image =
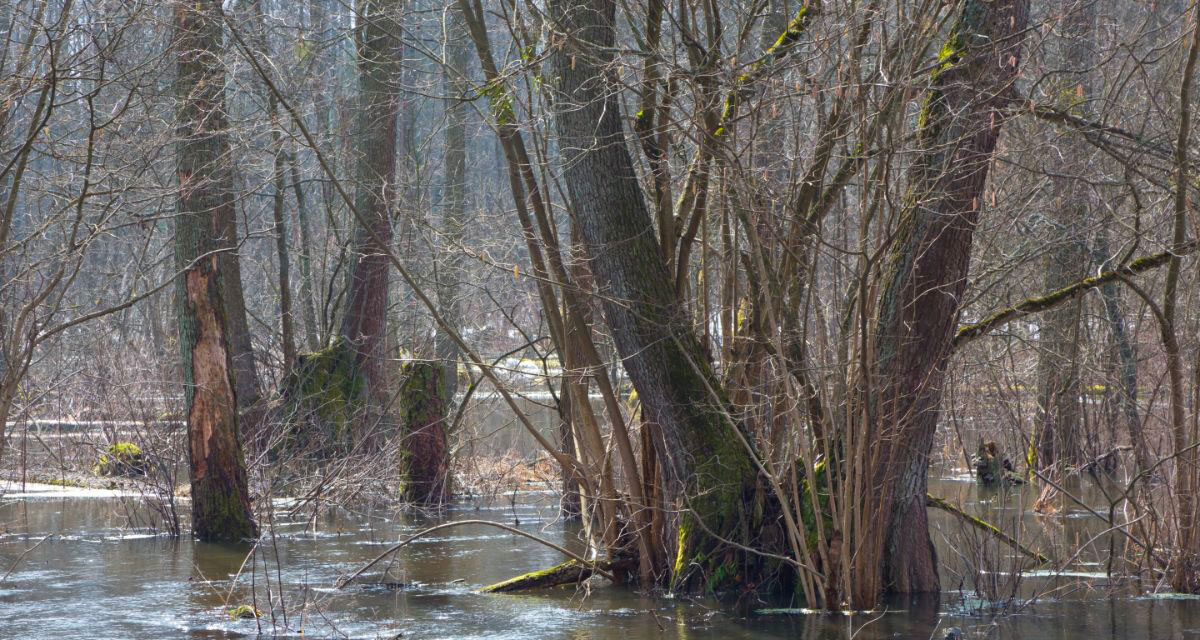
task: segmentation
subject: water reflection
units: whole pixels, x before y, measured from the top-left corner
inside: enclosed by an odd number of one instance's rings
[[[714,602],[650,597],[595,584],[589,592],[561,590],[531,595],[479,595],[473,588],[559,561],[556,552],[519,537],[479,525],[464,525],[420,540],[399,553],[386,572],[371,572],[389,585],[356,585],[340,592],[331,588],[337,578],[365,563],[398,539],[443,520],[402,514],[328,514],[314,524],[276,512],[276,537],[265,537],[247,562],[251,546],[177,542],[126,528],[132,506],[115,498],[6,498],[0,510],[0,575],[46,534],[56,534],[23,558],[9,579],[0,585],[0,637],[71,638],[245,637],[282,629],[285,612],[291,632],[316,637],[497,638],[550,638],[604,640],[731,638],[940,638],[951,625],[961,627],[969,638],[1069,639],[1145,639],[1200,637],[1200,601],[1139,597],[1140,588],[1104,589],[1104,580],[1085,580],[1069,575],[1102,572],[1122,542],[1103,532],[1108,526],[1066,501],[1055,516],[1033,515],[1031,490],[982,491],[971,482],[952,479],[933,482],[931,491],[1010,531],[1022,531],[1022,543],[1051,554],[1079,554],[1070,572],[1015,579],[1014,570],[1027,564],[1023,556],[976,535],[948,514],[930,512],[948,591],[940,597],[893,600],[887,612],[849,616],[814,613],[765,615],[728,609]],[[515,512],[525,530],[578,550],[578,531],[555,522],[553,497],[528,493],[515,505],[461,505],[448,512],[450,520],[483,519],[511,522]],[[1017,585],[1008,615],[991,616],[981,581]],[[258,621],[229,619],[227,608],[256,602],[264,617]],[[1098,507],[1107,502],[1085,482],[1068,489]],[[787,608],[794,603],[763,602],[760,609]]]

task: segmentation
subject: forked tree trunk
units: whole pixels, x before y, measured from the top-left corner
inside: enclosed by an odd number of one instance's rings
[[[176,95],[179,100],[177,166],[179,185],[178,215],[176,219],[177,305],[180,345],[184,371],[194,534],[202,540],[233,540],[257,536],[252,514],[239,430],[239,418],[225,300],[224,262],[215,251],[224,248],[225,221],[232,218],[234,203],[224,104],[224,71],[220,61],[222,29],[219,4],[206,0],[197,3],[179,2],[174,6],[175,36],[174,46],[177,57]]]
[[[614,0],[555,0],[549,7],[557,25],[571,35],[555,58],[555,119],[574,224],[590,262],[614,342],[641,401],[645,417],[662,431],[660,457],[671,503],[685,511],[679,524],[679,546],[674,568],[677,579],[698,566],[714,588],[739,578],[753,560],[735,548],[721,546],[719,537],[742,542],[758,528],[749,521],[753,508],[744,501],[754,495],[756,473],[740,427],[729,419],[722,390],[711,369],[684,309],[676,301],[673,277],[664,261],[626,144],[616,81],[610,76],[615,8]]]
[[[390,266],[386,254],[393,237],[388,205],[394,196],[396,163],[397,119],[399,100],[400,13],[401,3],[397,0],[368,0],[359,19],[358,55],[359,81],[359,109],[355,148],[357,152],[355,206],[371,229],[359,226],[354,245],[355,262],[352,268],[349,297],[341,328],[341,335],[355,352],[356,371],[366,379],[369,397],[374,401],[385,402],[390,378],[386,365],[386,320]]]
[[[880,501],[874,517],[882,536],[882,585],[872,584],[879,568],[869,557],[858,565],[854,600],[872,604],[879,587],[901,593],[938,591],[938,573],[926,515],[927,472],[946,368],[968,273],[973,234],[978,220],[982,192],[1004,117],[1005,92],[1016,79],[1028,15],[1028,0],[968,0],[961,2],[948,44],[944,47],[923,102],[918,131],[919,154],[915,160],[879,304],[871,396],[867,403],[872,413],[866,442],[879,442],[871,489]]]

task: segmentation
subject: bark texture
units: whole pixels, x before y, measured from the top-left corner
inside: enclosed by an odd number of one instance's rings
[[[557,0],[550,5],[552,17],[568,38],[554,60],[555,121],[574,224],[604,302],[604,313],[618,352],[642,403],[645,418],[660,430],[658,458],[662,461],[669,502],[686,509],[679,525],[678,553],[674,568],[677,580],[695,568],[703,571],[709,586],[718,588],[740,576],[749,560],[738,551],[722,547],[717,537],[744,541],[755,526],[746,520],[756,478],[750,453],[739,436],[741,427],[729,419],[723,394],[683,308],[676,301],[673,278],[662,255],[626,143],[617,88],[608,68],[613,54],[615,3],[611,0]]]
[[[413,360],[406,364],[398,397],[400,420],[400,478],[402,485],[402,497],[406,502],[423,505],[442,505],[451,499],[449,465],[449,453],[446,435],[446,419],[449,401],[446,395],[441,367],[437,361]]]
[[[463,240],[467,219],[466,176],[466,142],[465,137],[467,106],[463,101],[470,88],[465,76],[468,66],[470,38],[461,10],[453,6],[448,9],[448,31],[445,48],[446,66],[444,76],[447,99],[445,109],[446,122],[444,155],[445,179],[441,225],[444,239],[437,275],[438,302],[443,317],[456,326],[461,326],[460,294],[459,282],[463,276],[463,256],[458,244]],[[450,337],[439,330],[435,346],[437,358],[442,362],[445,390],[448,398],[453,399],[457,393],[459,349]]]
[[[400,44],[399,40],[401,3],[396,0],[368,0],[363,6],[358,37],[359,98],[360,102],[355,147],[357,151],[355,206],[371,226],[371,230],[359,226],[354,245],[355,262],[351,271],[350,293],[341,328],[341,335],[356,352],[356,370],[366,379],[370,397],[385,402],[389,378],[386,366],[386,319],[390,265],[385,252],[393,237],[388,205],[394,196],[396,163],[397,123],[399,100]]]
[[[936,427],[945,367],[953,345],[960,304],[967,280],[973,234],[979,216],[980,198],[1004,118],[1003,95],[1016,78],[1028,14],[1028,0],[970,0],[960,3],[949,40],[941,52],[918,121],[919,152],[910,175],[907,199],[902,212],[879,303],[868,441],[879,441],[873,484],[880,502],[877,515],[883,544],[882,587],[891,592],[910,593],[939,591],[935,552],[929,536],[925,502],[928,460]],[[879,586],[868,576],[879,568],[860,564],[854,599],[872,603]]]
[[[222,269],[227,264],[216,251],[227,246],[223,239],[234,207],[232,174],[224,108],[224,73],[220,58],[222,29],[218,3],[206,2],[194,3],[178,2],[174,7],[175,34],[174,45],[177,58],[176,94],[179,99],[177,169],[179,184],[178,214],[176,218],[177,304],[180,344],[185,384],[194,535],[202,540],[233,540],[257,536],[251,510],[239,428],[239,418],[225,297],[227,280]]]
[[[1040,325],[1038,374],[1039,412],[1037,417],[1036,464],[1042,467],[1059,463],[1077,466],[1092,457],[1085,449],[1080,398],[1082,390],[1080,379],[1081,318],[1084,300],[1080,296],[1047,312]],[[1047,216],[1051,224],[1050,235],[1055,239],[1044,259],[1044,289],[1054,291],[1084,278],[1089,264],[1085,233],[1092,206],[1088,184],[1071,176],[1082,174],[1090,146],[1078,136],[1065,136],[1061,153],[1051,153],[1056,198]],[[1059,88],[1060,106],[1084,118],[1090,115],[1088,101],[1092,99],[1091,83],[1087,70],[1093,63],[1092,43],[1097,3],[1061,0],[1062,67],[1066,73]]]

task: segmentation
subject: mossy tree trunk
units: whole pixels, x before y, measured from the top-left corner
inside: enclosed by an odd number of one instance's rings
[[[359,225],[354,244],[354,264],[352,268],[348,303],[344,313],[340,334],[356,352],[355,369],[365,379],[370,401],[386,402],[390,377],[386,363],[386,320],[390,266],[386,255],[393,236],[388,206],[395,196],[397,121],[400,96],[399,83],[401,45],[399,40],[401,3],[397,0],[368,0],[362,7],[357,38],[359,81],[359,111],[354,143],[357,152],[355,206],[371,229]]]
[[[440,505],[449,501],[451,494],[449,467],[449,453],[446,434],[446,420],[450,400],[446,393],[442,368],[439,362],[426,360],[413,360],[404,365],[398,399],[398,408],[400,416],[400,475],[403,499],[408,503],[424,505]]]
[[[226,285],[223,268],[227,263],[219,258],[234,205],[233,180],[226,129],[220,5],[207,0],[197,3],[179,2],[174,5],[174,50],[177,57],[177,170],[179,193],[175,235],[178,275],[176,301],[185,387],[194,535],[203,540],[234,540],[256,536],[257,531],[251,510],[239,428],[239,416],[225,297]]]
[[[879,442],[870,493],[879,505],[867,511],[873,520],[866,526],[882,533],[873,544],[883,543],[879,553],[866,548],[856,568],[853,601],[873,604],[880,588],[903,593],[939,591],[939,579],[926,514],[927,469],[936,426],[946,363],[951,353],[985,181],[1004,117],[1005,92],[1016,79],[1028,15],[1028,0],[969,0],[960,3],[949,41],[943,49],[923,103],[918,126],[919,154],[915,160],[878,307],[873,374],[866,406],[871,407],[865,442]]]
[[[660,430],[658,458],[662,463],[669,503],[684,510],[680,523],[675,574],[677,580],[697,569],[711,587],[719,588],[737,581],[755,560],[735,547],[722,545],[721,538],[745,543],[756,527],[746,519],[752,510],[744,499],[754,495],[756,477],[751,456],[739,434],[742,427],[729,419],[723,392],[707,361],[684,309],[676,300],[673,277],[656,242],[651,217],[643,197],[622,130],[618,83],[610,74],[614,37],[614,0],[555,0],[549,7],[556,24],[571,35],[554,60],[555,120],[574,227],[580,238],[604,302],[605,317],[616,346],[641,401],[645,418]]]

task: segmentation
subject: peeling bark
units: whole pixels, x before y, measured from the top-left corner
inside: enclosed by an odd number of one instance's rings
[[[175,49],[178,59],[176,91],[179,98],[177,166],[179,193],[175,238],[178,276],[176,302],[185,387],[194,536],[202,540],[236,540],[258,535],[252,515],[239,430],[238,407],[225,297],[227,291],[220,250],[224,248],[225,224],[233,208],[233,182],[224,114],[223,69],[219,60],[222,30],[218,4],[180,2],[175,5]]]

